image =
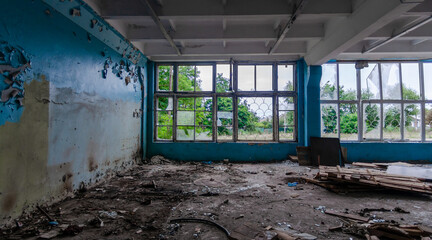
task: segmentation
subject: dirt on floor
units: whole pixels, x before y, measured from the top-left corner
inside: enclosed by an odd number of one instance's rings
[[[283,231],[300,239],[364,239],[363,236],[341,231],[328,231],[331,227],[339,226],[344,220],[324,213],[327,208],[339,212],[366,216],[377,222],[383,221],[404,224],[421,224],[432,227],[432,210],[429,196],[402,192],[380,191],[337,194],[317,186],[303,182],[300,178],[305,175],[311,177],[319,170],[315,168],[299,166],[289,161],[269,164],[175,163],[160,160],[158,163],[139,166],[108,181],[85,191],[79,192],[73,197],[50,206],[41,207],[51,217],[51,221],[39,210],[16,220],[16,227],[0,229],[0,239],[181,239],[229,239],[224,231],[228,231],[233,239],[274,239],[275,231]],[[405,211],[394,211],[399,208]]]

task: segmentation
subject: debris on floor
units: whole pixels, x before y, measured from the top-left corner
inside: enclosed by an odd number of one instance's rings
[[[318,173],[314,179],[306,178],[307,181],[331,190],[340,189],[344,187],[344,186],[349,189],[354,189],[362,191],[385,189],[389,189],[401,191],[412,192],[427,194],[432,194],[432,183],[428,179],[396,174],[391,174],[381,170],[360,168],[348,168],[337,166],[336,167],[320,166]]]
[[[432,213],[430,206],[431,196],[423,194],[401,194],[401,192],[381,192],[382,185],[354,184],[350,181],[368,180],[374,177],[378,184],[381,179],[400,181],[387,176],[383,167],[372,167],[357,169],[304,167],[290,161],[269,164],[179,163],[157,156],[147,164],[137,166],[130,171],[118,173],[114,178],[89,188],[85,191],[77,191],[75,195],[52,205],[42,205],[34,211],[12,220],[11,226],[0,226],[0,239],[149,239],[168,240],[213,239],[260,239],[265,240],[292,239],[390,239],[396,234],[401,239],[425,239],[431,235]],[[336,194],[320,187],[316,187],[317,182],[322,185],[332,185],[351,190],[344,194]],[[318,173],[324,173],[317,179],[312,178]],[[428,181],[420,183],[428,185]],[[405,180],[408,183],[417,182]]]

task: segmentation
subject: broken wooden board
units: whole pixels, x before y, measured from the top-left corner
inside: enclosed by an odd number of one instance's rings
[[[368,222],[369,220],[369,218],[359,216],[351,214],[344,213],[340,213],[332,210],[326,210],[325,212],[326,214],[340,217],[358,221],[363,222]]]

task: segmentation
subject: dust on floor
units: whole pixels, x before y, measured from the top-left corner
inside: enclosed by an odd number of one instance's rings
[[[402,209],[410,213],[398,211],[367,211],[366,216],[377,221],[391,221],[403,224],[422,224],[428,226],[432,226],[432,210],[429,196],[399,192],[380,191],[356,193],[336,194],[314,185],[300,182],[299,176],[312,176],[317,172],[316,168],[303,167],[288,161],[283,163],[261,164],[180,164],[160,162],[160,164],[139,166],[104,183],[51,206],[42,207],[59,225],[50,225],[49,220],[39,210],[17,220],[17,227],[0,229],[0,239],[36,239],[40,238],[87,239],[228,239],[223,230],[205,223],[187,222],[169,223],[174,219],[203,219],[218,223],[238,239],[272,239],[273,235],[267,229],[271,227],[305,239],[344,239],[363,239],[363,237],[336,231],[328,231],[332,227],[339,226],[343,220],[335,216],[325,214],[323,210],[328,209],[358,215],[364,209]]]

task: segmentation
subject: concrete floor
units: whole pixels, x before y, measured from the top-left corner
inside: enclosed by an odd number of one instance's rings
[[[197,218],[211,220],[223,226],[239,239],[271,239],[272,235],[264,229],[268,226],[293,234],[306,233],[314,236],[318,239],[363,239],[362,237],[346,234],[340,231],[330,232],[328,228],[340,225],[342,221],[337,217],[324,214],[321,209],[325,208],[357,215],[360,210],[366,208],[383,208],[388,209],[401,208],[411,213],[387,212],[371,212],[369,217],[406,224],[420,224],[432,226],[432,207],[429,196],[397,192],[382,191],[342,194],[333,193],[315,185],[300,183],[295,187],[289,187],[287,183],[297,181],[300,176],[312,176],[317,172],[316,168],[303,167],[291,162],[268,164],[156,164],[139,166],[108,181],[51,206],[45,206],[46,211],[60,224],[55,227],[50,226],[46,217],[37,211],[17,220],[24,225],[18,229],[0,229],[0,239],[36,239],[51,233],[55,238],[74,239],[228,239],[222,231],[214,227],[201,223],[169,223],[170,220],[178,218]],[[63,234],[63,230],[70,226]],[[156,185],[155,189],[152,180]]]

